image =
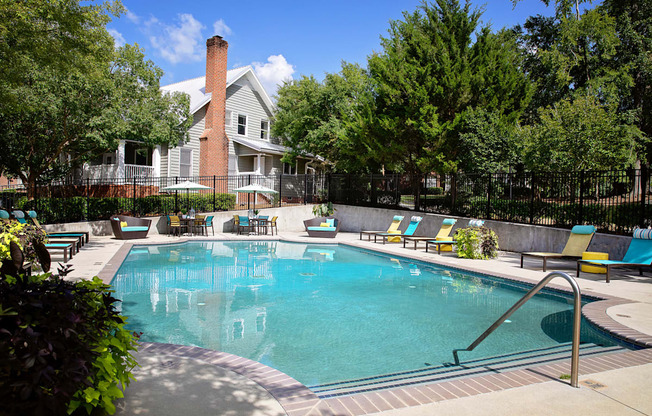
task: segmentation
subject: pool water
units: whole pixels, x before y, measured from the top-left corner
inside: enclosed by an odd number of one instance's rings
[[[344,246],[288,243],[271,241],[218,242],[214,241],[151,246],[134,246],[112,281],[118,299],[122,300],[122,313],[129,318],[129,329],[144,333],[140,340],[198,346],[231,353],[257,361],[277,369],[308,385],[313,385],[422,368],[452,361],[452,349],[466,347],[525,293],[526,289],[504,280],[450,270],[430,264]],[[536,295],[475,350],[461,355],[462,361],[521,351],[548,347],[571,341],[572,299],[552,293]],[[581,342],[609,345],[611,341],[584,323]]]

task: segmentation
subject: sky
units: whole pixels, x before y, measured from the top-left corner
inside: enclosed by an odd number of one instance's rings
[[[387,35],[390,20],[402,20],[403,11],[413,12],[421,4],[421,0],[288,0],[267,1],[249,0],[232,1],[208,0],[121,0],[128,12],[106,26],[118,45],[136,43],[145,50],[145,55],[164,71],[161,86],[205,75],[206,39],[219,34],[229,43],[228,56],[228,69],[251,65],[270,96],[276,93],[277,85],[287,79],[313,75],[321,81],[326,73],[340,72],[342,60],[366,66],[367,57],[375,51],[381,51],[380,38]],[[546,7],[541,0],[521,0],[514,8],[511,0],[490,0],[486,2],[472,0],[473,6],[486,9],[481,19],[484,24],[489,24],[494,31],[524,23],[528,16],[539,14],[553,15],[553,7]]]

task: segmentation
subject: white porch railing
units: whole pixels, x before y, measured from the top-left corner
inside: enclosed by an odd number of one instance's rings
[[[87,166],[84,170],[83,179],[100,180],[124,180],[130,181],[135,178],[139,180],[153,178],[155,170],[153,166],[131,165],[124,165],[124,172],[121,172],[118,164],[111,165],[103,165]]]
[[[141,179],[148,179],[154,177],[154,166],[130,165],[125,164],[125,175],[127,179],[134,179],[132,178]]]

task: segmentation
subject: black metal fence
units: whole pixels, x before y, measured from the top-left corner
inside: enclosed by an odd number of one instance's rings
[[[329,200],[335,203],[381,207],[395,207],[419,211],[512,222],[569,228],[577,224],[593,224],[602,232],[628,234],[636,227],[647,227],[652,225],[652,195],[650,187],[652,177],[649,172],[634,169],[621,171],[535,172],[501,173],[478,175],[440,175],[432,174],[415,177],[395,174],[383,175],[330,175],[327,181],[329,185]]]
[[[171,177],[98,180],[64,181],[54,182],[46,186],[38,186],[32,190],[28,190],[22,185],[3,186],[0,190],[0,207],[7,210],[17,209],[37,211],[40,223],[58,223],[107,219],[116,214],[147,216],[189,211],[191,207],[197,212],[212,212],[239,209],[260,209],[285,205],[303,204],[319,202],[324,194],[324,175],[280,175],[272,176],[240,175],[233,176]],[[236,192],[238,188],[253,184],[257,184],[276,190],[277,194],[252,194]],[[165,191],[166,187],[178,184],[187,180],[206,187],[206,189],[191,189],[175,191]]]
[[[651,176],[649,171],[629,169],[620,171],[538,172],[499,173],[479,175],[443,175],[433,174],[414,176],[399,174],[334,174],[320,175],[230,176],[176,177],[121,180],[87,180],[75,182],[59,182],[41,186],[29,193],[20,185],[3,187],[0,191],[0,205],[6,209],[36,210],[43,223],[101,220],[118,213],[137,215],[160,215],[192,208],[199,212],[276,207],[284,205],[311,204],[326,201],[343,204],[403,209],[503,221],[569,228],[576,224],[593,224],[602,232],[628,234],[636,227],[652,226],[652,207]],[[254,202],[254,195],[234,192],[238,188],[250,184],[258,184],[277,190],[278,194],[258,194]],[[188,180],[203,185],[209,189],[167,192],[164,188]]]

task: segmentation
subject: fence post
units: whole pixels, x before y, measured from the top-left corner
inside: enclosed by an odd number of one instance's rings
[[[303,204],[305,205],[307,204],[307,200],[308,182],[308,177],[307,173],[305,174],[304,175],[304,191]]]
[[[137,209],[136,204],[137,206],[136,197],[136,178],[134,175],[133,180],[133,215],[136,216],[137,216]]]
[[[86,183],[86,207],[85,220],[87,221],[92,220],[89,218],[90,206],[90,180],[91,179],[87,178]]]
[[[178,201],[178,191],[175,190],[175,211],[174,209],[175,215],[179,212]],[[175,177],[175,184],[179,183],[178,182],[179,176]]]
[[[373,178],[373,173],[370,173],[369,179],[370,183],[370,195],[369,193],[370,200],[370,204],[373,206],[377,206],[377,202],[376,200],[374,187]]]
[[[492,175],[490,172],[488,176],[487,195],[487,200],[485,218],[487,219],[491,219],[491,203],[492,183]]]
[[[247,193],[247,208],[249,211],[250,207],[250,195],[251,194]],[[252,184],[251,183],[251,175],[248,175],[248,185]]]
[[[530,219],[529,223],[532,224],[534,223],[534,208],[535,188],[535,175],[533,171],[531,174],[531,187],[530,208]]]
[[[213,175],[213,212],[216,212],[216,175]]]
[[[640,219],[639,223],[641,228],[645,228],[646,212],[647,189],[649,185],[648,184],[650,178],[649,165],[641,164],[641,168],[639,170],[641,189],[641,198]]]
[[[424,176],[423,198],[423,202],[421,211],[425,212],[427,211],[428,203],[428,174],[427,172]]]
[[[583,169],[580,173],[579,194],[579,204],[577,224],[583,224],[583,187],[585,179],[585,172]]]
[[[327,174],[327,198],[329,202],[333,202],[333,199],[331,191],[331,174],[329,171]]]
[[[282,179],[283,175],[281,172],[279,175],[279,209],[282,205]]]

